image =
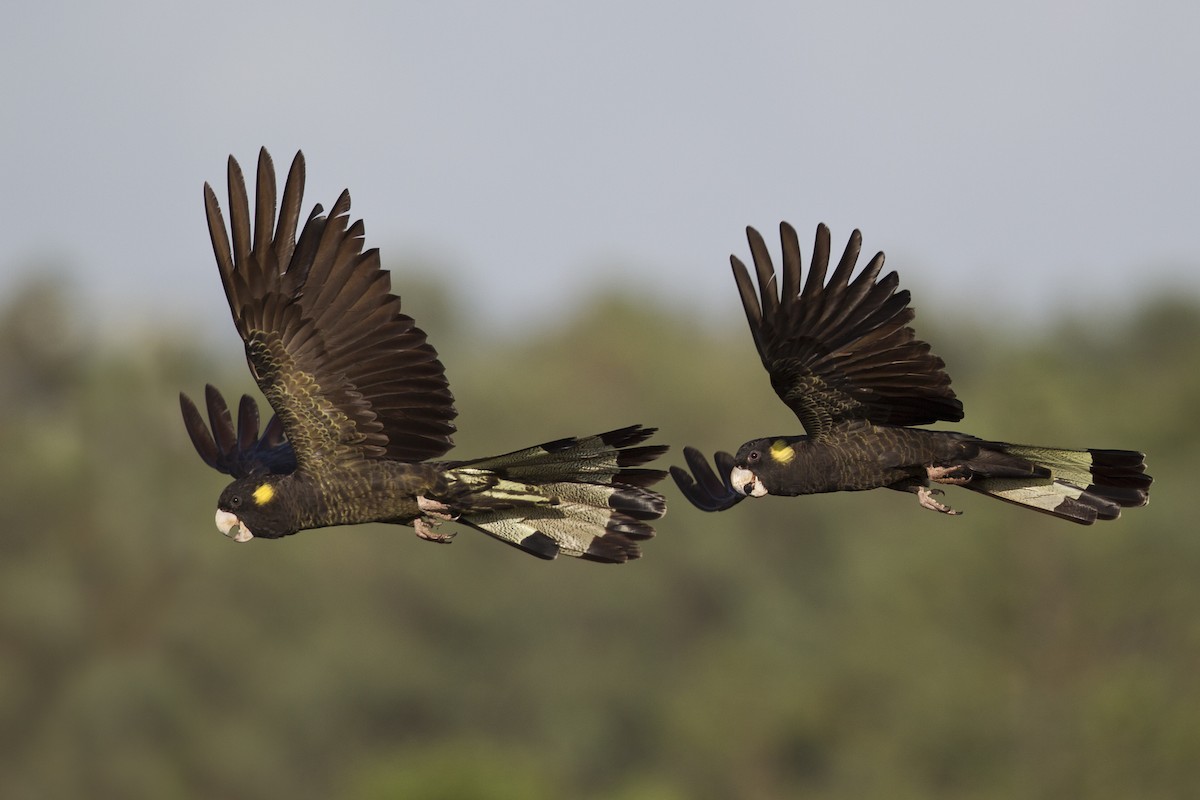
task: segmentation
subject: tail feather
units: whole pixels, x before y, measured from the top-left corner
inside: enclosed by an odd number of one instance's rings
[[[1071,450],[981,441],[979,454],[964,464],[972,473],[964,488],[1082,524],[1118,518],[1122,508],[1146,506],[1152,478],[1145,474],[1145,454],[1134,451],[1099,449]]]
[[[635,425],[591,436],[564,438],[498,456],[462,462],[457,465],[489,470],[512,480],[536,483],[554,481],[569,476],[573,479],[585,476],[597,482],[649,486],[666,476],[664,471],[635,468],[664,454],[669,448],[664,445],[638,446],[658,430]]]
[[[447,475],[475,485],[460,522],[539,557],[551,559],[561,554],[600,562],[621,563],[641,556],[639,542],[655,535],[649,522],[663,517],[667,508],[663,496],[648,487],[665,477],[665,471],[640,467],[668,450],[666,446],[642,444],[656,429],[632,426],[587,437],[561,439],[499,456],[452,465]]]

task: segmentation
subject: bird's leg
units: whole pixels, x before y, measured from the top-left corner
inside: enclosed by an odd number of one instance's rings
[[[945,493],[939,489],[932,489],[916,477],[892,484],[888,487],[899,491],[910,492],[916,494],[920,505],[924,508],[950,515],[958,515],[962,513],[937,501],[933,497]],[[937,469],[931,467],[930,470]]]
[[[444,503],[421,496],[417,496],[417,503],[418,507],[424,515],[416,518],[413,523],[417,536],[425,540],[440,543],[449,543],[457,533],[453,531],[442,533],[435,530],[444,521],[456,519],[457,515],[451,514],[451,507]]]
[[[456,534],[452,531],[443,533],[437,531],[435,528],[441,524],[440,520],[427,521],[425,517],[418,517],[413,522],[414,529],[418,537],[424,540],[439,543],[448,543],[453,539]]]
[[[919,504],[924,508],[950,515],[960,515],[961,513],[934,499],[935,495],[943,494],[942,490],[936,489],[931,489],[925,486],[918,486],[913,489],[918,496]]]
[[[456,520],[458,515],[451,513],[451,506],[442,502],[430,499],[423,496],[416,497],[418,507],[425,516],[440,520]]]
[[[961,465],[949,466],[951,467],[933,466],[926,467],[928,478],[937,483],[952,485],[965,485],[972,479],[970,474],[963,474],[968,471]]]

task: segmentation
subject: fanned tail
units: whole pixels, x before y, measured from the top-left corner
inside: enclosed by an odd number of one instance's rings
[[[466,506],[458,521],[539,557],[551,560],[561,554],[599,562],[620,563],[640,557],[639,541],[651,538],[655,530],[648,522],[661,518],[666,511],[665,498],[648,487],[665,477],[665,471],[640,467],[668,451],[666,446],[641,444],[657,430],[636,425],[591,436],[560,439],[503,455],[450,465],[447,475],[459,486],[470,490],[456,505]]]
[[[1081,524],[1091,524],[1097,520],[1117,519],[1123,508],[1146,506],[1152,478],[1145,473],[1145,455],[1135,451],[1104,449],[1072,450],[980,441],[980,452],[964,464],[971,472],[971,477],[964,487],[996,498]]]

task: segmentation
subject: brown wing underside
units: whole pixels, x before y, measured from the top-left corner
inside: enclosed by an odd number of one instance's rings
[[[802,265],[797,233],[788,223],[780,223],[784,270],[779,280],[764,240],[754,228],[746,229],[759,286],[757,293],[746,266],[734,256],[730,260],[755,344],[777,394],[794,411],[810,436],[819,437],[837,422],[858,419],[889,425],[922,425],[939,420],[956,421],[963,417],[962,406],[952,390],[943,363],[908,325],[914,316],[908,291],[897,291],[898,276],[894,271],[879,279],[884,260],[882,252],[872,258],[854,280],[850,280],[861,249],[861,234],[855,229],[839,263],[826,283],[830,252],[830,230],[823,224],[818,227],[808,279],[801,284]]]
[[[204,191],[209,230],[225,291],[255,379],[280,419],[301,469],[311,469],[323,461],[372,456],[413,462],[440,456],[451,448],[456,412],[442,365],[422,330],[400,310],[400,299],[391,293],[389,273],[381,269],[377,249],[363,251],[363,221],[349,222],[350,196],[343,191],[326,218],[317,204],[296,238],[305,179],[304,156],[298,152],[288,174],[276,224],[276,186],[273,162],[264,147],[259,156],[253,225],[243,173],[232,156],[228,165],[231,243],[215,193],[207,183]]]

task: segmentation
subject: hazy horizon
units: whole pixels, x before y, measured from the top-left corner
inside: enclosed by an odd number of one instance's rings
[[[0,220],[0,291],[9,293],[29,267],[51,264],[78,287],[103,330],[148,317],[194,320],[221,337],[230,327],[203,220],[201,185],[212,181],[224,205],[225,155],[250,165],[265,144],[282,172],[298,147],[308,158],[306,209],[349,186],[370,246],[380,246],[387,265],[426,264],[452,287],[457,310],[501,331],[520,331],[539,318],[569,315],[583,297],[619,285],[655,301],[703,315],[738,313],[727,256],[746,253],[744,226],[757,226],[776,247],[779,220],[796,225],[807,253],[816,222],[828,222],[838,249],[855,226],[864,231],[864,251],[884,250],[919,306],[953,306],[968,316],[1000,315],[996,324],[1121,308],[1127,299],[1171,291],[1200,296],[1198,211],[1200,116],[1190,98],[1200,57],[1189,41],[1200,22],[1200,8],[1182,4],[1013,4],[985,12],[947,3],[849,4],[809,9],[786,3],[753,2],[721,11],[686,4],[349,5],[336,11],[308,3],[261,7],[221,4],[165,11],[155,4],[123,2],[109,8],[76,7],[66,20],[53,5],[22,6],[3,34],[4,196]],[[393,287],[404,296],[406,274],[398,272]]]

